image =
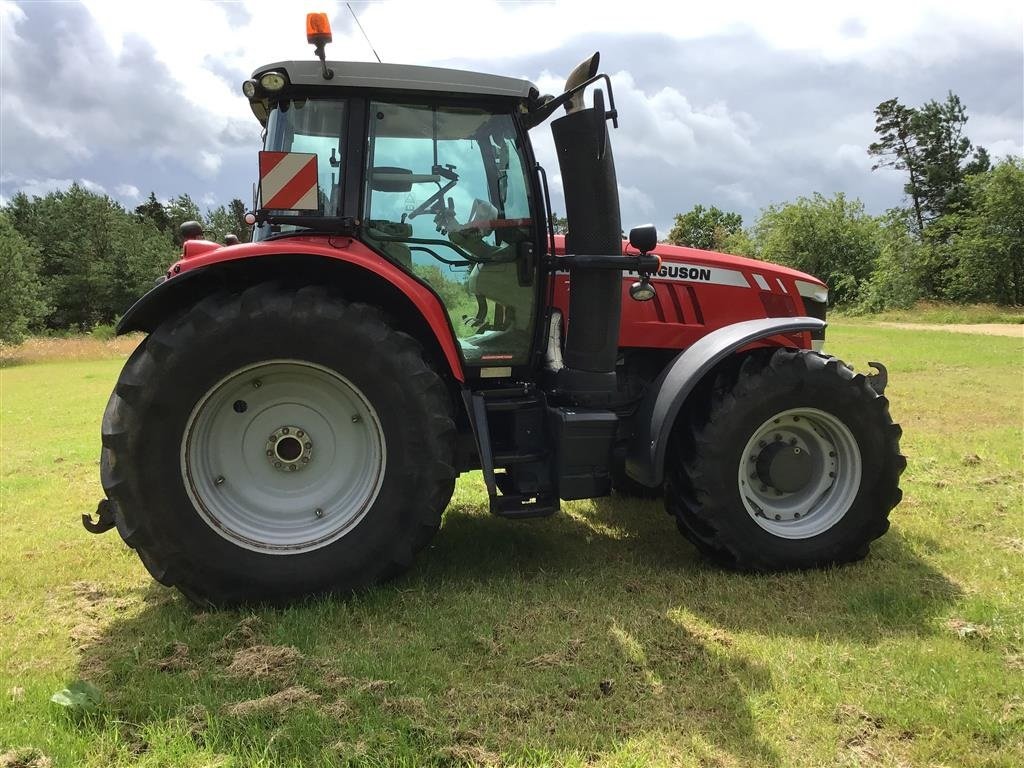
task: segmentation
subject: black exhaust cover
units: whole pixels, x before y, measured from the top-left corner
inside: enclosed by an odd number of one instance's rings
[[[566,243],[567,253],[585,255],[622,255],[621,225],[615,168],[603,110],[585,109],[567,115],[553,122],[552,129],[562,178],[569,231]],[[572,369],[600,373],[614,372],[621,312],[622,276],[620,270],[575,268],[571,272],[568,330],[564,354],[565,365]]]

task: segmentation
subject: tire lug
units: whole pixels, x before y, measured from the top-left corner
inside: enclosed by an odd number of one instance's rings
[[[226,479],[222,476],[218,476],[215,480],[215,485],[219,486],[224,484],[225,480]]]
[[[351,422],[354,423],[358,423],[362,420],[358,414],[354,414],[351,418]]]
[[[321,508],[317,508],[314,513],[315,515],[318,519],[322,518],[324,514],[322,509]]]

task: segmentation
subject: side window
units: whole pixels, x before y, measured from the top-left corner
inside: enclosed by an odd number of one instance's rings
[[[511,115],[455,106],[404,105],[376,102],[370,105],[370,126],[363,236],[369,245],[429,283],[444,302],[467,364],[505,365],[525,363],[529,351],[534,320],[535,288],[533,284],[532,223],[526,182]]]

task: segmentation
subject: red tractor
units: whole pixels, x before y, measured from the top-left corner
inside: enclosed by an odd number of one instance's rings
[[[815,567],[858,560],[888,527],[888,512],[900,501],[900,430],[889,417],[884,367],[867,377],[822,352],[828,289],[812,276],[765,262],[658,243],[654,226],[637,227],[622,241],[616,177],[606,123],[617,121],[610,80],[597,72],[598,55],[576,67],[560,97],[543,96],[527,81],[472,72],[390,64],[326,62],[322,49],[330,30],[314,16],[307,29],[320,61],[278,62],[257,69],[242,89],[265,132],[251,242],[220,246],[189,230],[181,258],[123,317],[118,332],[148,332],[121,372],[103,418],[101,476],[107,498],[85,526],[96,532],[115,527],[154,577],[197,601],[221,605],[364,587],[405,570],[436,533],[459,473],[481,469],[493,514],[516,519],[551,515],[565,501],[625,493],[661,496],[683,535],[713,561],[735,569],[761,571]],[[563,182],[568,234],[555,235],[545,174],[534,158],[528,132],[565,107],[551,126]]]

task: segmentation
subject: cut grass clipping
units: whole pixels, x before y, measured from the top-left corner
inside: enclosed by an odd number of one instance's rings
[[[462,478],[438,536],[407,577],[349,600],[313,600],[280,610],[207,613],[153,582],[115,534],[89,536],[78,520],[98,499],[99,417],[126,350],[97,345],[105,359],[35,362],[2,369],[2,524],[0,528],[0,766],[335,766],[339,765],[796,766],[1020,766],[1024,755],[1024,523],[1022,495],[1022,339],[889,329],[857,322],[830,327],[828,348],[865,371],[867,360],[881,359],[890,367],[892,412],[905,429],[905,501],[893,513],[893,527],[862,564],[830,571],[768,576],[731,575],[702,563],[657,503],[609,499],[570,503],[552,519],[517,523],[490,517],[479,475]]]

